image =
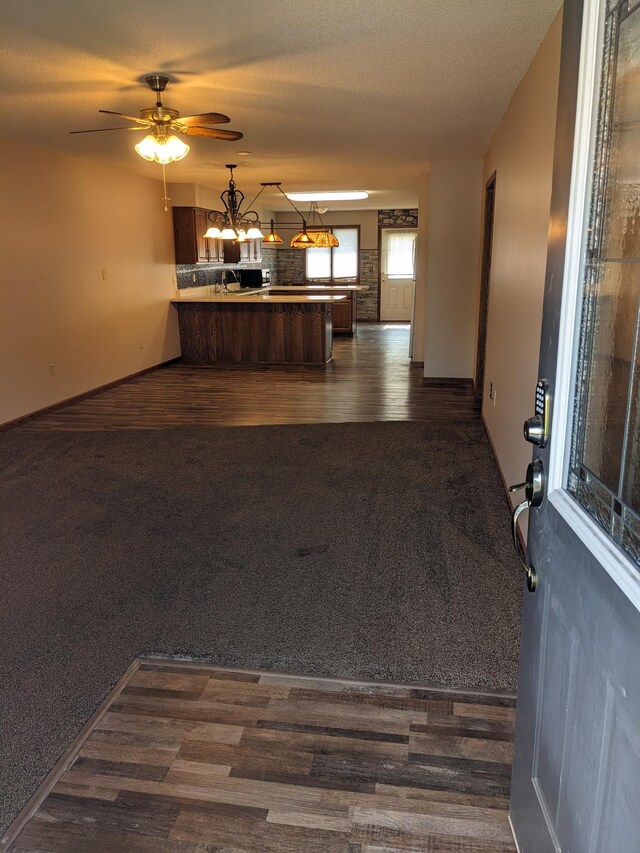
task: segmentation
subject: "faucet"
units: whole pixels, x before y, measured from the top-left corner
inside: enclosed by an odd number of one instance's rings
[[[239,286],[240,282],[234,269],[224,269],[222,272],[222,284],[223,292],[228,292],[228,279],[230,273],[233,277],[233,281]]]

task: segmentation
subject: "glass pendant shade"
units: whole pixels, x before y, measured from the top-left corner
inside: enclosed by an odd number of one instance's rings
[[[153,161],[155,156],[156,146],[156,138],[152,135],[147,135],[141,142],[135,145],[135,149],[138,154],[146,160]]]
[[[221,234],[220,228],[216,226],[211,226],[204,235],[205,238],[211,238],[215,239],[220,238]]]
[[[279,235],[275,233],[275,226],[274,221],[275,220],[271,219],[270,224],[270,233],[263,238],[263,242],[267,243],[276,244],[282,244],[283,242]]]
[[[236,233],[233,229],[229,227],[225,227],[220,234],[220,238],[224,240],[235,240],[237,237]]]
[[[248,239],[263,239],[263,235],[259,228],[254,225],[248,229],[247,234]]]
[[[309,230],[308,233],[314,242],[314,246],[320,248],[330,248],[339,246],[339,241],[331,232],[325,231],[319,231]]]
[[[267,243],[276,244],[282,244],[283,242],[281,238],[275,232],[271,232],[263,238],[263,242]]]
[[[302,249],[312,248],[316,245],[312,237],[304,230],[293,237],[290,244],[291,248]]]
[[[240,228],[237,232],[237,242],[246,242],[248,241],[248,237],[247,233],[244,229]]]

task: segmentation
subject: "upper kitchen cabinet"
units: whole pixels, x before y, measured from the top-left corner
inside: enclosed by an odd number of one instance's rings
[[[259,262],[262,260],[261,251],[261,239],[252,239],[241,243],[237,243],[229,240],[223,241],[224,245],[224,262],[232,264],[251,262]]]
[[[221,241],[214,239],[208,239],[203,237],[209,226],[208,213],[207,209],[188,207],[173,207],[173,214],[176,264],[187,264],[223,262]]]

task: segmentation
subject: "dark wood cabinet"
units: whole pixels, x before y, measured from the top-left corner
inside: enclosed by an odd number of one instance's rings
[[[333,331],[337,334],[348,334],[353,335],[355,332],[355,308],[353,296],[349,293],[345,300],[333,303],[332,307],[333,311]]]
[[[203,208],[183,207],[173,207],[174,236],[176,264],[184,264],[211,263],[222,262],[222,240],[205,238],[204,235],[211,224],[208,218],[209,211]]]
[[[336,295],[344,295],[345,299],[332,303],[332,325],[334,334],[355,336],[357,332],[357,291],[341,290],[338,286],[334,286],[330,292]],[[297,287],[291,286],[280,288],[272,288],[271,293],[275,295],[291,294],[297,292],[313,291],[313,285]],[[323,288],[317,288],[318,293],[323,292]]]
[[[261,239],[256,239],[239,244],[230,240],[212,239],[203,237],[211,224],[208,218],[209,210],[195,207],[173,207],[174,236],[176,264],[220,263],[233,264],[244,262],[261,262]]]
[[[220,362],[326,364],[332,357],[332,304],[319,302],[312,303],[244,302],[203,302],[173,300],[178,313],[182,361],[192,364],[212,364]]]
[[[239,244],[231,240],[223,240],[223,262],[226,264],[238,264],[241,260],[241,246],[246,244]]]

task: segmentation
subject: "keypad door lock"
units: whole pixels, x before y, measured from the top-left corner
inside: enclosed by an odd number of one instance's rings
[[[548,380],[544,379],[539,379],[536,385],[535,404],[535,414],[524,422],[523,432],[525,440],[539,447],[544,448],[548,442],[550,426],[550,397]]]

